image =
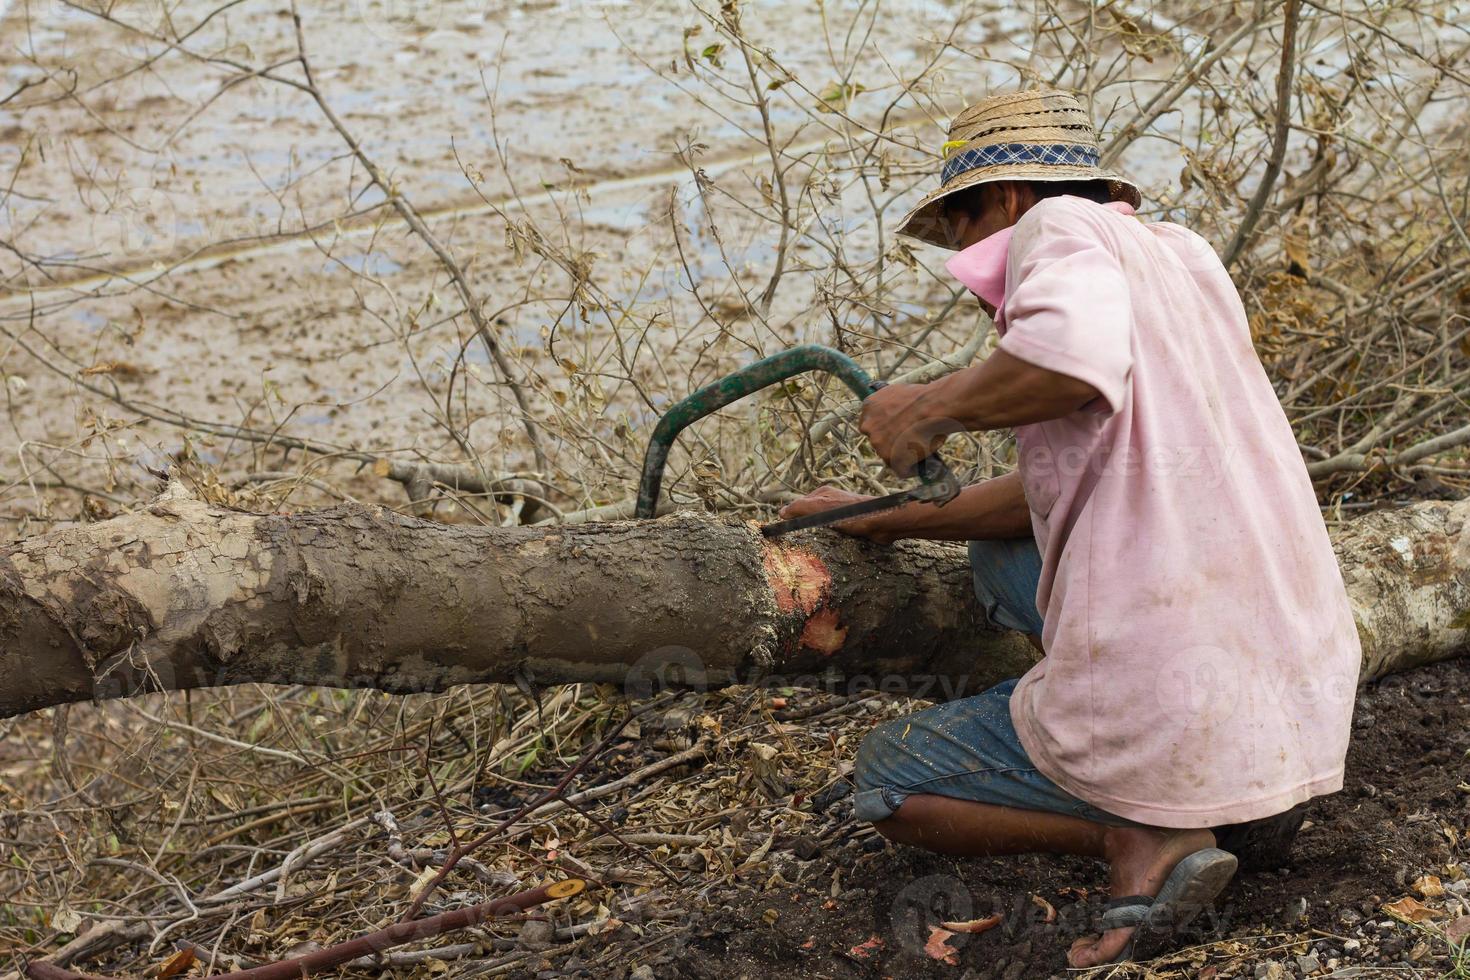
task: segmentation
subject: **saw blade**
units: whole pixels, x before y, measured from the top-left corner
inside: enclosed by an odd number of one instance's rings
[[[812,514],[764,525],[760,532],[766,537],[774,537],[798,530],[824,526],[893,509],[918,499],[912,490],[906,490]]]

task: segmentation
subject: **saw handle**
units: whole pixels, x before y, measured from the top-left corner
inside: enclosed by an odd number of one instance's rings
[[[861,400],[885,385],[884,381],[874,381],[853,359],[838,351],[821,345],[801,345],[758,361],[700,389],[676,404],[663,415],[656,426],[645,455],[634,517],[642,519],[654,517],[668,455],[676,436],[690,424],[748,395],[799,374],[814,370],[822,370],[837,375]],[[937,455],[931,455],[919,463],[918,472],[924,488],[929,491],[923,498],[942,505],[959,493],[959,483]]]

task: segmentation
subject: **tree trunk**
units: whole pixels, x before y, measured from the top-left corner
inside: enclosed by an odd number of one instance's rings
[[[885,548],[823,531],[768,542],[753,525],[685,514],[653,521],[506,529],[440,525],[357,505],[290,515],[252,515],[209,506],[174,486],[151,504],[130,515],[26,539],[0,554],[0,717],[59,703],[250,681],[433,692],[460,683],[506,682],[522,676],[537,684],[590,681],[624,684],[635,695],[667,684],[714,685],[772,677],[792,686],[899,691],[939,700],[965,695],[1024,672],[1036,655],[1022,636],[990,628],[973,597],[964,548],[916,541]],[[1470,623],[1470,536],[1462,533],[1470,502],[1425,504],[1361,518],[1336,537],[1365,649],[1365,677],[1461,653]]]

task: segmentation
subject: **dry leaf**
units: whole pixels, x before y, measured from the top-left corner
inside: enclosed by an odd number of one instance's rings
[[[849,956],[862,960],[870,959],[876,953],[884,948],[884,942],[878,935],[874,934],[866,941],[849,949]]]
[[[1002,913],[997,913],[987,918],[963,921],[947,921],[941,923],[942,928],[954,933],[976,934],[985,932],[999,925],[1002,920]]]
[[[423,868],[409,887],[409,894],[414,896],[418,895],[427,884],[437,876],[440,869],[432,864]]]
[[[1305,278],[1311,275],[1310,256],[1310,234],[1309,225],[1306,221],[1297,220],[1289,231],[1283,232],[1283,247],[1288,263],[1288,272]]]
[[[269,930],[269,919],[264,908],[260,908],[252,918],[247,938],[247,942],[253,945],[260,945],[267,941],[267,934]]]
[[[83,921],[81,915],[67,905],[62,903],[52,915],[50,921],[51,928],[61,933],[74,933]]]
[[[624,924],[620,919],[610,916],[599,921],[596,921],[588,927],[588,935],[599,936],[610,935],[617,932]]]
[[[115,375],[123,377],[138,377],[148,372],[137,365],[126,361],[103,361],[88,367],[79,372],[82,376],[109,375]]]
[[[1444,930],[1446,939],[1452,944],[1458,946],[1464,946],[1470,938],[1470,916],[1460,916],[1446,925]]]
[[[760,761],[767,762],[776,759],[779,754],[779,750],[775,747],[764,743],[752,742],[750,748]]]
[[[1434,875],[1426,874],[1417,879],[1412,886],[1417,893],[1426,898],[1433,898],[1442,897],[1445,892],[1441,879]]]
[[[1443,916],[1443,912],[1424,905],[1412,897],[1404,897],[1392,903],[1387,903],[1382,906],[1383,910],[1395,917],[1411,923],[1417,923],[1433,918]]]
[[[160,980],[167,980],[180,975],[194,965],[196,958],[193,947],[187,947],[176,952],[159,966],[155,975]]]
[[[958,966],[957,950],[949,945],[948,941],[956,934],[943,928],[935,926],[931,928],[929,937],[925,945],[924,950],[927,955],[948,965]]]

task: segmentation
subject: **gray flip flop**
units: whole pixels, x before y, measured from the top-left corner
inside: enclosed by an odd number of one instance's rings
[[[1151,958],[1162,953],[1157,940],[1169,938],[1192,922],[1221,892],[1235,874],[1238,862],[1236,856],[1217,848],[1206,848],[1188,855],[1177,864],[1156,896],[1126,896],[1114,899],[1106,905],[1102,918],[1102,928],[1106,930],[1137,926],[1126,947],[1112,962]],[[1155,948],[1151,955],[1140,955],[1140,945],[1145,950]]]

